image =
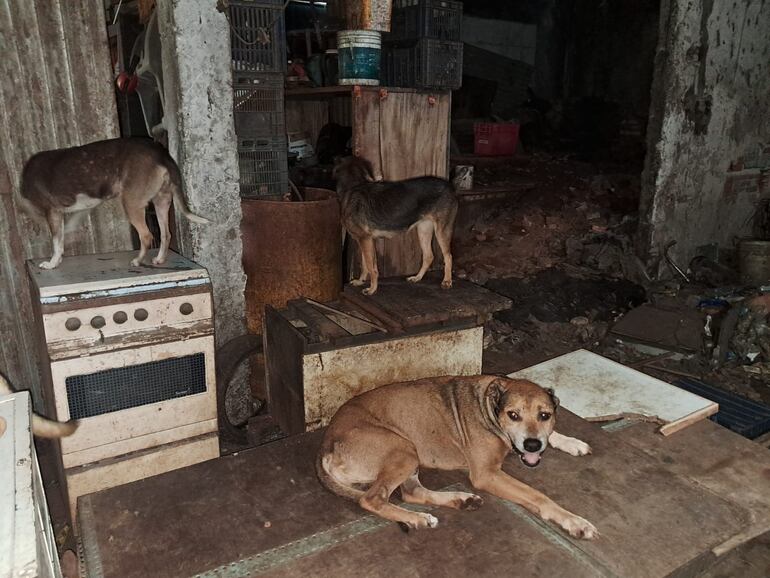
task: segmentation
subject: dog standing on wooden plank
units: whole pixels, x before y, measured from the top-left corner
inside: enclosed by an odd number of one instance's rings
[[[40,222],[47,222],[52,236],[53,254],[50,260],[39,264],[42,269],[53,269],[61,263],[64,249],[65,215],[71,215],[67,230],[77,225],[77,215],[94,208],[106,200],[120,197],[128,219],[138,232],[141,246],[139,254],[131,263],[136,267],[142,262],[153,239],[145,220],[145,209],[149,202],[153,201],[161,233],[161,244],[158,254],[152,261],[156,266],[165,262],[170,245],[169,212],[172,201],[179,212],[192,222],[206,224],[208,220],[189,211],[182,195],[182,182],[179,168],[166,149],[149,139],[139,138],[117,138],[75,147],[41,152],[31,157],[23,169],[21,191],[22,206],[29,215]]]
[[[343,228],[358,242],[362,257],[360,277],[351,284],[361,287],[369,277],[370,286],[362,291],[368,296],[377,292],[379,273],[374,239],[391,237],[416,227],[422,254],[422,264],[417,274],[407,278],[411,282],[419,282],[433,263],[432,239],[434,232],[444,258],[444,273],[441,287],[447,289],[452,286],[452,265],[451,242],[458,205],[453,186],[449,181],[435,177],[422,177],[392,182],[384,181],[374,182],[372,166],[367,160],[357,157],[348,157],[335,160],[334,175],[337,182],[337,191],[340,201]]]
[[[405,502],[473,510],[483,505],[482,497],[466,492],[438,492],[423,488],[418,477],[420,467],[448,470],[467,470],[473,487],[518,504],[547,521],[553,522],[574,537],[589,539],[599,536],[596,528],[588,521],[566,510],[545,495],[501,471],[503,462],[510,452],[518,454],[522,463],[530,467],[537,466],[548,444],[573,456],[582,456],[592,452],[587,443],[553,431],[558,400],[552,391],[528,381],[488,375],[466,377],[440,377],[380,387],[351,399],[337,411],[326,430],[316,463],[316,469],[320,482],[332,492],[355,501],[368,511],[411,528],[437,527],[438,519],[430,514],[410,511],[390,503],[390,495],[399,485]]]
[[[57,438],[66,437],[74,433],[79,425],[77,421],[61,422],[50,420],[35,413],[32,414],[31,428],[34,435],[45,438]],[[6,378],[0,372],[0,395],[8,395],[15,392]]]

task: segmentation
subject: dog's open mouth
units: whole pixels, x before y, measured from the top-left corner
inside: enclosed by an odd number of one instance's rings
[[[541,452],[532,452],[520,451],[514,444],[513,448],[516,453],[524,464],[529,467],[535,467],[540,464],[541,458]]]

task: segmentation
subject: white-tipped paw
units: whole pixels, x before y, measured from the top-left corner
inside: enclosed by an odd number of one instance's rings
[[[56,267],[61,263],[59,262],[61,261],[52,259],[52,260],[47,261],[40,263],[39,267],[42,269],[46,269],[47,270],[52,269]]]
[[[131,265],[135,267],[136,267],[140,266],[141,262],[139,258],[136,258],[131,261]]]
[[[570,536],[581,539],[591,540],[599,536],[599,533],[595,526],[583,518],[575,515],[572,515],[565,519],[560,525]]]
[[[362,292],[363,294],[368,296],[373,294],[376,293],[376,288],[372,288],[371,287],[364,289]]]
[[[356,279],[349,282],[352,286],[356,286],[356,287],[364,285],[365,281],[360,279]]]
[[[420,281],[421,281],[421,277],[419,275],[416,275],[408,277],[407,278],[406,280],[411,283],[416,283]]]
[[[573,456],[584,456],[592,453],[590,445],[583,441],[575,438],[571,438],[565,442],[563,450],[567,453]]]
[[[401,530],[407,533],[412,529],[433,528],[438,527],[438,519],[433,515],[421,513],[415,513],[414,515],[409,517],[408,521],[399,521],[398,524],[401,528]]]
[[[549,437],[549,443],[554,448],[574,456],[582,456],[593,453],[591,447],[585,442],[573,437],[566,436],[554,431]]]
[[[431,528],[435,528],[438,526],[439,520],[434,516],[430,514],[424,514],[425,523],[425,527]]]
[[[152,264],[155,265],[161,265],[166,262],[164,261],[167,259],[157,256],[152,259]]]
[[[444,280],[443,282],[442,280],[441,287],[443,289],[450,289],[452,286],[452,280]]]

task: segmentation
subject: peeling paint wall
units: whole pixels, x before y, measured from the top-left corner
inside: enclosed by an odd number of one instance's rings
[[[684,265],[695,255],[697,247],[717,242],[721,248],[731,248],[734,236],[750,234],[752,216],[759,200],[770,195],[767,178],[770,168],[770,4],[765,0],[745,0],[741,2],[718,2],[714,0],[666,0],[661,3],[661,25],[648,134],[648,156],[643,179],[640,237],[640,251],[652,255],[659,253],[670,238],[679,241],[673,255]]]
[[[169,149],[181,168],[188,202],[193,211],[210,219],[213,224],[202,226],[188,223],[182,219],[177,220],[179,246],[182,253],[208,269],[213,285],[217,342],[219,346],[232,338],[246,333],[244,297],[245,277],[242,265],[241,212],[238,179],[238,165],[232,111],[232,97],[229,28],[225,15],[217,11],[215,2],[211,0],[158,0],[158,11],[166,100],[166,123],[169,134]]]

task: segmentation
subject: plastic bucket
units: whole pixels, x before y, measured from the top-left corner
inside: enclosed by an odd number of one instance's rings
[[[744,240],[739,243],[739,265],[741,277],[741,281],[746,284],[766,284],[770,283],[770,241],[752,240]]]
[[[381,34],[377,32],[361,30],[354,31],[339,31],[337,37],[339,64],[339,85],[379,85],[381,54]]]

